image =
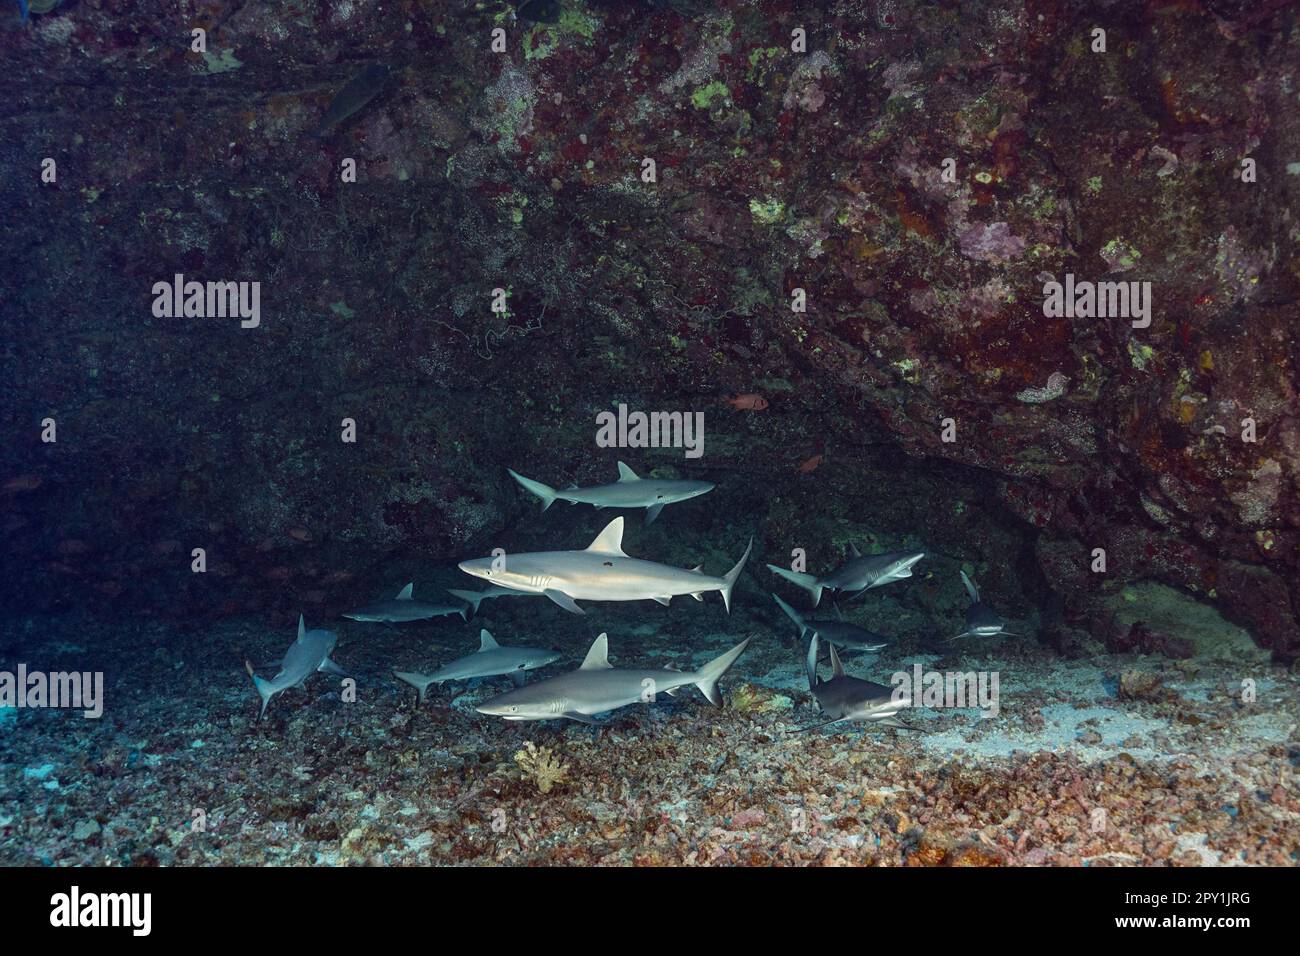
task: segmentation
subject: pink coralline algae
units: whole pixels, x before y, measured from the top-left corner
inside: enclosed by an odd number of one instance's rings
[[[962,254],[968,258],[980,261],[992,262],[1005,261],[1017,258],[1023,253],[1026,246],[1025,240],[1013,234],[1007,222],[995,222],[990,224],[978,223],[970,225],[961,235],[959,239]]]

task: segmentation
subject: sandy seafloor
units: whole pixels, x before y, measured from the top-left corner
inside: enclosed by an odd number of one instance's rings
[[[849,673],[880,681],[918,661],[935,670],[997,670],[1001,681],[1001,715],[982,720],[974,710],[918,710],[908,715],[918,732],[854,726],[790,735],[817,720],[790,629],[753,606],[730,618],[690,601],[595,608],[584,618],[571,617],[543,600],[490,600],[469,625],[453,618],[396,627],[307,619],[341,633],[334,658],[357,676],[358,700],[342,702],[337,678],[320,675],[275,699],[264,722],[241,661],[274,662],[293,638],[294,626],[238,618],[200,629],[149,621],[124,627],[68,615],[0,620],[3,667],[104,670],[107,712],[99,721],[61,712],[27,710],[0,714],[0,863],[40,865],[430,864],[1295,865],[1300,844],[1298,676],[1270,663],[1245,635],[1199,604],[1156,609],[1140,594],[1143,615],[1196,640],[1197,655],[1187,660],[1103,654],[1067,661],[1029,637],[945,644],[913,636],[879,654],[846,659]],[[694,690],[621,711],[601,730],[566,721],[516,725],[474,714],[473,704],[510,686],[504,678],[435,690],[422,709],[389,669],[425,669],[476,648],[481,625],[503,642],[559,646],[570,658],[542,674],[576,667],[594,635],[606,629],[615,666],[699,665],[753,632],[753,644],[724,682],[730,705],[715,710]],[[568,766],[563,778],[544,794],[514,758],[529,740]],[[1159,678],[1138,700],[1121,697],[1118,677],[1129,670]],[[853,611],[863,623],[892,610],[881,605]],[[1257,701],[1241,702],[1242,679],[1256,680]]]

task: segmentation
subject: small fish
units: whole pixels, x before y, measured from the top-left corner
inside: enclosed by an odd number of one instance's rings
[[[429,619],[435,617],[459,614],[463,620],[468,620],[466,606],[455,606],[431,604],[413,599],[413,583],[408,583],[394,599],[374,603],[342,616],[359,622],[382,623],[402,623]]]
[[[291,687],[302,687],[308,677],[318,672],[324,672],[347,677],[346,672],[330,659],[329,655],[337,642],[337,633],[321,629],[306,631],[304,618],[301,614],[297,638],[286,653],[275,677],[268,681],[257,676],[251,663],[245,660],[245,668],[262,700],[258,720],[262,719],[271,700],[275,695]]]
[[[521,486],[535,495],[542,501],[543,512],[557,499],[577,504],[590,504],[597,508],[646,508],[646,525],[652,523],[665,505],[687,500],[711,491],[715,487],[711,482],[677,479],[640,478],[628,465],[621,461],[617,463],[620,478],[614,483],[581,488],[575,487],[558,490],[538,481],[526,478],[507,468],[509,473]]]
[[[924,552],[891,552],[863,557],[855,545],[850,544],[851,559],[836,570],[822,577],[794,571],[768,564],[769,570],[812,593],[814,608],[819,604],[823,589],[850,591],[856,596],[865,591],[912,575],[911,568],[925,556]]]
[[[508,675],[517,686],[523,686],[525,672],[549,665],[563,657],[559,652],[547,649],[524,647],[503,647],[496,642],[491,633],[483,629],[480,636],[480,648],[477,652],[450,662],[429,675],[412,672],[393,672],[395,678],[417,689],[419,703],[423,703],[430,685],[448,681]]]
[[[360,110],[384,91],[392,74],[391,68],[381,63],[370,63],[349,80],[333,99],[313,136],[318,139],[324,138],[340,124]]]
[[[825,454],[816,454],[806,460],[798,466],[797,472],[801,474],[810,474],[818,468],[823,462],[825,458]]]
[[[525,0],[516,7],[516,17],[520,20],[526,22],[549,24],[553,24],[559,21],[561,13],[561,6],[558,0]]]
[[[476,708],[479,713],[512,721],[567,719],[589,724],[600,724],[591,716],[640,702],[652,702],[659,692],[671,695],[682,686],[695,685],[714,706],[722,706],[722,698],[716,685],[748,646],[749,638],[696,671],[687,672],[670,669],[614,669],[608,660],[608,637],[603,633],[596,639],[578,670],[529,684],[490,699]]]
[[[769,403],[763,396],[753,393],[746,393],[726,399],[727,403],[737,410],[748,411],[763,411],[769,407]]]
[[[5,483],[4,490],[7,492],[27,491],[34,490],[40,487],[42,483],[41,477],[36,475],[24,475],[10,479]]]

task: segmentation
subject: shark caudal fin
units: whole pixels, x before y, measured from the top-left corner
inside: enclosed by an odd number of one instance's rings
[[[479,605],[485,596],[483,592],[466,590],[451,589],[447,589],[449,593],[470,606],[472,613],[477,614],[479,610]]]
[[[556,500],[557,494],[555,489],[541,482],[526,478],[507,468],[510,475],[525,489],[541,499],[543,513]]]
[[[716,706],[722,706],[722,697],[717,687],[717,683],[744,651],[752,638],[747,638],[729,651],[705,665],[696,674],[695,685],[708,700]]]
[[[258,717],[259,722],[263,717],[268,705],[275,692],[271,683],[257,676],[250,662],[245,660],[245,668],[251,679],[261,699],[261,706]]]
[[[777,604],[784,612],[796,625],[799,629],[799,637],[801,638],[806,634],[809,629],[803,617],[788,604],[773,592],[773,597]]]
[[[751,536],[746,550],[737,564],[724,577],[725,584],[721,591],[726,609],[729,614],[730,609],[732,590],[751,553],[753,541]]]
[[[973,603],[980,603],[980,593],[977,587],[964,570],[959,570],[960,577],[970,598]]]
[[[768,569],[796,585],[809,591],[812,596],[814,608],[819,605],[823,588],[815,575],[792,571],[775,565],[767,564]]]
[[[430,685],[436,682],[432,677],[414,672],[401,672],[394,670],[392,675],[402,682],[414,688],[418,693],[418,703],[423,704]]]

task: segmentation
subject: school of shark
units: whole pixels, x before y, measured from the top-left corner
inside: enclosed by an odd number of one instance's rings
[[[460,561],[459,570],[488,584],[485,590],[448,589],[459,604],[437,604],[414,599],[412,581],[391,599],[373,602],[343,616],[357,622],[396,624],[456,615],[466,622],[485,599],[509,596],[543,596],[573,615],[586,614],[577,601],[600,602],[654,601],[666,607],[675,596],[703,602],[707,593],[718,591],[729,614],[734,588],[753,550],[752,537],[735,565],[719,578],[705,573],[702,564],[688,570],[628,555],[623,549],[624,517],[613,518],[585,549],[506,554]],[[614,667],[609,661],[609,635],[601,632],[576,671],[529,680],[529,674],[559,663],[562,655],[548,648],[501,644],[484,628],[477,651],[445,662],[430,674],[393,670],[393,677],[416,691],[418,704],[424,704],[431,688],[447,683],[506,678],[514,687],[477,705],[477,714],[513,721],[569,720],[600,727],[601,717],[628,706],[654,703],[659,693],[671,696],[691,685],[713,706],[724,706],[718,683],[746,650],[752,636],[693,672]],[[824,719],[797,732],[850,722],[913,730],[898,714],[913,704],[912,696],[896,688],[846,674],[839,650],[876,653],[889,645],[890,639],[844,620],[837,603],[835,619],[806,617],[775,592],[771,595],[805,642],[808,689]],[[560,491],[507,469],[514,481],[541,500],[543,513],[557,500],[604,509],[646,509],[646,524],[655,520],[666,505],[695,498],[714,489],[710,482],[642,477],[620,460],[616,483]],[[814,609],[828,590],[852,600],[870,590],[910,578],[924,551],[897,551],[863,556],[853,544],[844,563],[818,576],[767,564],[772,574],[808,592]],[[300,688],[315,673],[346,674],[329,656],[338,640],[335,631],[308,629],[300,617],[297,636],[273,678],[262,679],[249,661],[244,664],[261,700],[260,720],[274,696],[291,687]],[[951,639],[1008,635],[1003,619],[985,603],[964,569],[959,575],[971,599],[963,631]],[[829,646],[830,678],[819,675],[819,648],[823,642]]]

